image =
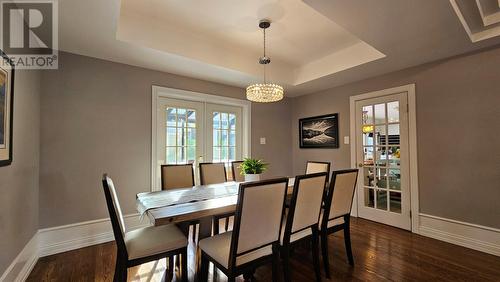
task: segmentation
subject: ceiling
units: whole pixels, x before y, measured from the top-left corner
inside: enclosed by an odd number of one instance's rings
[[[267,71],[268,77],[273,81],[284,85],[287,96],[303,95],[366,78],[500,44],[500,38],[494,36],[474,41],[470,34],[498,27],[497,17],[500,10],[498,0],[452,0],[448,1],[420,0],[280,0],[209,0],[175,0],[85,0],[59,0],[59,45],[61,50],[171,73],[242,87],[261,81],[263,71],[257,60],[262,54],[262,32],[258,27],[258,21],[263,18],[271,19],[272,25],[267,32],[268,54],[272,60]],[[463,24],[464,18],[469,25],[470,32]],[[477,28],[477,21],[482,24]]]

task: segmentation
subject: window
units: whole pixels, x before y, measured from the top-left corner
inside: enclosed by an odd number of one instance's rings
[[[196,111],[193,109],[168,107],[166,110],[166,154],[165,158],[167,164],[178,164],[194,162],[196,157]]]
[[[234,161],[236,158],[236,131],[237,119],[234,113],[221,112],[213,112],[212,121],[213,127],[212,158],[214,162],[225,162]]]

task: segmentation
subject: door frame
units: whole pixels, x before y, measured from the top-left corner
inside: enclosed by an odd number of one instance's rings
[[[416,101],[415,84],[408,84],[402,86],[385,89],[352,96],[350,98],[350,143],[351,167],[356,169],[356,112],[355,105],[357,101],[385,96],[405,92],[407,93],[408,109],[408,128],[409,138],[408,142],[409,148],[410,196],[411,212],[411,232],[414,233],[419,234],[419,196],[418,173],[417,135],[416,118]],[[353,207],[351,215],[358,217],[357,188],[355,194],[356,201],[353,201]]]
[[[206,109],[206,103],[241,107],[243,120],[242,125],[242,157],[247,157],[251,156],[251,102],[246,100],[220,96],[191,91],[152,85],[152,96],[151,119],[151,158],[150,162],[151,176],[150,183],[151,191],[155,191],[154,183],[157,177],[156,163],[155,161],[157,153],[156,141],[157,141],[156,131],[157,123],[157,110],[158,100],[161,98],[167,98],[190,101],[205,103],[204,106]]]

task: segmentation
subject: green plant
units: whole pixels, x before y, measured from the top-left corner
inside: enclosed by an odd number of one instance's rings
[[[249,158],[245,158],[241,164],[240,165],[241,173],[242,175],[249,174],[259,174],[263,173],[266,169],[268,165],[268,164],[264,163],[262,160]]]

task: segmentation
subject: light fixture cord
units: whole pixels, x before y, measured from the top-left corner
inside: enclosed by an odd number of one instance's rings
[[[263,28],[263,43],[264,59],[266,56],[266,28]],[[264,64],[264,84],[266,84],[266,64]]]

